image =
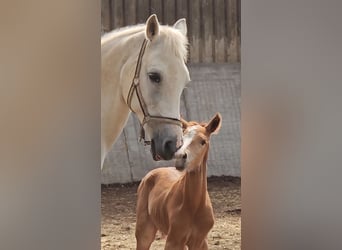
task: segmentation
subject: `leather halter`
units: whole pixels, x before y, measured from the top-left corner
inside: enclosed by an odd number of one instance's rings
[[[144,39],[143,43],[140,50],[136,66],[134,77],[128,93],[127,100],[127,104],[132,112],[135,113],[132,108],[131,105],[133,95],[134,91],[136,93],[139,104],[144,116],[143,120],[141,124],[140,140],[144,141],[145,145],[150,145],[151,141],[146,141],[145,136],[144,125],[150,121],[154,119],[157,120],[161,120],[165,123],[169,123],[177,125],[181,127],[182,127],[182,124],[180,120],[176,118],[160,116],[152,115],[150,115],[148,111],[147,106],[142,95],[141,89],[140,86],[140,79],[139,79],[141,68],[142,58],[144,54],[148,40]]]

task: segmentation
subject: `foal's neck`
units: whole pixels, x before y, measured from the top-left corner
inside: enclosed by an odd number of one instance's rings
[[[202,161],[201,161],[200,165],[196,166],[192,166],[191,170],[185,170],[187,171],[184,177],[184,185],[185,185],[184,189],[185,193],[184,201],[191,210],[195,212],[199,207],[205,205],[206,200],[207,188],[207,168],[206,164],[208,155],[208,150],[204,156]]]

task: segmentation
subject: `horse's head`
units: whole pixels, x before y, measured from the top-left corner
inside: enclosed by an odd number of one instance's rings
[[[178,20],[172,27],[166,26],[161,26],[158,21],[156,15],[151,15],[147,21],[145,29],[145,38],[148,41],[142,58],[139,79],[140,90],[149,115],[153,116],[180,119],[180,99],[182,91],[187,83],[190,81],[189,73],[185,63],[187,56],[187,42],[186,33],[187,31],[185,18]],[[131,106],[144,127],[147,139],[151,140],[151,149],[154,160],[169,160],[173,158],[174,154],[182,144],[182,129],[179,123],[171,122],[167,119],[149,119],[145,124],[143,121],[145,116],[138,100],[137,95],[132,99]]]
[[[176,163],[176,169],[182,169],[190,165],[193,167],[199,166],[204,161],[208,151],[209,147],[209,142],[211,134],[218,132],[221,126],[221,115],[218,113],[207,123],[188,122],[182,119],[182,123],[184,132],[184,142],[180,149],[175,153]]]

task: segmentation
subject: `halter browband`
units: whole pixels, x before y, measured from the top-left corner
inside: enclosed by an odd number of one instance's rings
[[[133,96],[133,93],[136,92],[137,98],[139,102],[139,104],[144,116],[143,120],[141,124],[140,140],[144,141],[145,145],[149,145],[151,142],[145,140],[145,136],[144,125],[149,122],[149,121],[154,119],[163,120],[164,123],[169,123],[177,125],[181,127],[182,127],[181,121],[180,120],[176,118],[151,115],[150,115],[148,111],[147,106],[143,98],[140,86],[140,81],[139,77],[141,69],[142,58],[144,54],[147,44],[148,40],[144,38],[139,54],[136,66],[134,77],[128,93],[127,100],[127,104],[132,112],[135,113],[132,108],[131,105],[132,100]]]

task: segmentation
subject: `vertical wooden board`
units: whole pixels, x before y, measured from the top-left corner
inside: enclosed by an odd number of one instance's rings
[[[149,0],[137,0],[137,18],[138,23],[145,23],[147,19],[148,18],[150,13],[150,9]]]
[[[240,62],[241,60],[241,0],[236,0],[237,2],[237,62]]]
[[[176,7],[176,20],[181,19],[179,18],[184,18],[188,19],[188,1],[186,0],[177,0],[175,1]],[[186,21],[189,22],[189,20]]]
[[[112,0],[112,21],[113,29],[116,29],[124,26],[124,21],[123,4],[123,0]]]
[[[227,7],[226,5],[227,11],[226,15],[227,31],[227,62],[237,62],[237,33],[237,1],[235,0],[227,0]]]
[[[202,51],[202,61],[207,63],[212,62],[213,62],[213,0],[203,0],[202,3],[201,10],[202,8],[202,20],[203,30],[202,39],[203,47],[201,51]]]
[[[111,13],[110,4],[110,0],[101,0],[101,32],[105,33],[110,31],[111,29]]]
[[[230,0],[226,0],[225,3],[225,19],[226,31],[227,43],[229,44],[231,40],[231,35],[230,30],[231,22],[230,24],[231,20],[231,7],[229,3]]]
[[[192,63],[199,63],[201,62],[200,57],[200,46],[201,32],[200,25],[201,27],[200,8],[200,1],[191,1],[189,0],[189,23],[190,31],[189,35],[190,47],[190,56],[191,54],[190,61]]]
[[[226,38],[225,15],[225,5],[224,0],[215,0],[214,3],[214,26],[215,38],[214,43],[215,62],[221,63],[226,61],[226,50],[225,46]]]
[[[240,37],[241,31],[241,0],[236,0],[237,10],[237,24],[238,34]]]
[[[176,0],[165,0],[164,3],[164,7],[163,5],[164,11],[164,24],[171,25],[173,25],[175,21],[176,16],[175,1]]]
[[[125,26],[129,25],[133,25],[137,23],[136,16],[136,0],[124,0],[124,8],[125,14],[124,12],[125,18]]]
[[[158,18],[159,22],[163,23],[163,16],[162,1],[158,0],[151,0],[151,14],[156,14]]]

